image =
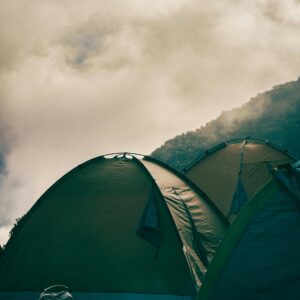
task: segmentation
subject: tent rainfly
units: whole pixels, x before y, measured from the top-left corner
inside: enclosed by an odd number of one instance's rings
[[[285,150],[267,141],[248,139],[250,138],[229,141],[216,146],[206,152],[195,160],[183,170],[183,173],[205,192],[227,219],[231,222],[240,211],[247,201],[257,193],[266,183],[272,179],[270,169],[279,164],[295,162],[297,160]]]
[[[292,165],[286,164],[273,169],[272,177],[245,205],[227,231],[209,267],[198,297],[199,300],[231,300],[235,299],[256,300],[279,300],[286,299],[293,300],[300,299],[300,261],[299,257],[300,249],[300,162]]]
[[[76,299],[169,299],[191,299],[197,295],[209,265],[228,225],[227,220],[201,191],[180,173],[152,158],[140,155],[123,153],[97,157],[80,165],[65,175],[46,191],[22,219],[7,244],[0,261],[0,299],[37,299],[39,294],[44,288],[56,284],[63,284],[69,287]]]

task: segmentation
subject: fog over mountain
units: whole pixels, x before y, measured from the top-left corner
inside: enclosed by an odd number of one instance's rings
[[[113,0],[109,1],[89,0],[83,1],[59,0],[0,0],[0,37],[1,41],[0,62],[0,150],[1,154],[0,205],[0,244],[4,242],[15,219],[25,213],[42,193],[61,176],[76,165],[92,157],[109,152],[126,151],[149,153],[177,134],[194,130],[219,116],[221,112],[244,104],[257,93],[261,93],[275,85],[297,79],[300,73],[300,41],[299,36],[300,14],[300,2],[295,0],[213,1],[179,0]]]
[[[179,135],[174,138],[167,141],[159,148],[152,153],[153,156],[167,163],[180,170],[187,166],[191,161],[198,157],[204,152],[217,144],[233,139],[250,137],[260,139],[268,140],[289,151],[291,154],[300,159],[300,145],[299,141],[300,133],[300,77],[299,80],[276,86],[271,90],[260,94],[253,98],[247,103],[238,108],[233,109],[222,113],[219,117],[196,130]]]

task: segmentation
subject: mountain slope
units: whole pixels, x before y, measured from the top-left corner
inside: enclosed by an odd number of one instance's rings
[[[204,126],[194,131],[187,132],[167,141],[159,148],[152,153],[153,156],[169,164],[178,169],[182,169],[190,162],[206,150],[219,143],[232,139],[250,136],[254,138],[269,140],[288,150],[297,157],[300,157],[300,76],[298,80],[277,86],[271,90],[258,95],[247,103],[240,107],[229,111],[224,112],[216,119],[208,123]]]

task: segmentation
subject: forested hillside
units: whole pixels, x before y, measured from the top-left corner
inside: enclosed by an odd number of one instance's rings
[[[163,145],[152,153],[153,156],[167,163],[180,170],[202,153],[213,146],[224,141],[237,138],[243,138],[249,136],[253,138],[265,139],[277,144],[282,147],[287,149],[298,158],[300,155],[300,76],[297,81],[290,82],[282,85],[276,86],[271,90],[258,95],[247,103],[240,107],[229,111],[223,112],[219,117],[196,130],[179,135],[174,138],[169,140]]]

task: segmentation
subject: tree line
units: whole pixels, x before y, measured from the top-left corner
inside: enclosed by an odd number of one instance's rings
[[[190,131],[177,136],[167,141],[160,147],[153,152],[152,156],[161,160],[180,170],[208,149],[217,144],[233,139],[250,137],[254,139],[261,139],[268,140],[286,149],[296,157],[300,158],[300,145],[299,141],[300,133],[300,76],[298,80],[277,86],[273,87],[273,89],[264,93],[259,94],[247,103],[238,108],[224,112],[216,119],[194,131]]]

